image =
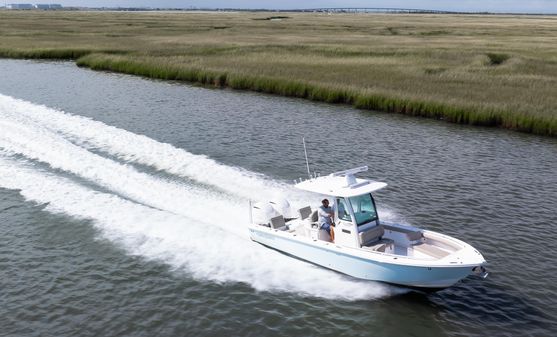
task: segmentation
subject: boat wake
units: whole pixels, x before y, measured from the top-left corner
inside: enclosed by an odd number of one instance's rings
[[[0,187],[19,190],[25,200],[47,204],[45,210],[78,218],[91,220],[104,237],[124,248],[126,252],[166,263],[176,270],[185,271],[196,279],[217,282],[242,282],[259,291],[292,292],[308,296],[353,300],[377,298],[399,293],[400,289],[378,283],[358,281],[285,256],[251,242],[247,233],[248,213],[248,198],[266,200],[282,195],[301,203],[307,196],[293,190],[285,183],[240,168],[223,165],[205,156],[192,154],[182,149],[87,118],[67,113],[0,94]]]

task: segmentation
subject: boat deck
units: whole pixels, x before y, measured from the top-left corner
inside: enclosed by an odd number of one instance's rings
[[[463,248],[453,242],[429,235],[425,234],[420,229],[404,226],[395,226],[388,224],[381,224],[384,229],[384,234],[378,238],[356,248],[363,251],[374,252],[378,252],[391,255],[410,257],[418,259],[431,260],[439,260],[444,258]],[[318,233],[316,227],[312,233],[306,222],[299,219],[288,219],[284,226],[277,229],[298,236],[312,238],[314,241],[319,240],[326,242],[334,243],[328,234],[322,232]]]

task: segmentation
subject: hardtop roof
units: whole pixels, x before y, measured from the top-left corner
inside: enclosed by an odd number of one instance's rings
[[[301,182],[296,184],[295,187],[299,189],[329,196],[351,197],[374,192],[387,186],[386,183],[366,179],[356,178],[352,175],[343,176],[331,174],[331,175],[313,178]]]

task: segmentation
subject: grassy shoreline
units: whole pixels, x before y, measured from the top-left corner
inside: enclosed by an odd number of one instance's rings
[[[557,120],[550,121],[540,120],[523,120],[509,112],[469,107],[450,106],[432,102],[415,101],[370,94],[361,93],[340,88],[328,87],[305,82],[261,77],[252,77],[239,74],[234,74],[213,72],[201,69],[187,68],[178,69],[135,59],[131,57],[100,54],[90,54],[80,58],[76,62],[78,66],[97,70],[110,71],[164,80],[182,81],[217,87],[228,87],[234,89],[268,93],[284,96],[301,98],[329,103],[339,103],[348,104],[360,109],[400,113],[413,116],[441,119],[454,123],[485,126],[496,126],[541,135],[555,136],[557,131]]]
[[[412,46],[401,46],[401,28],[386,30],[397,39],[391,40],[381,29],[377,40],[395,45],[369,48],[359,40],[337,47],[340,40],[362,32],[345,32],[350,18],[342,17],[333,20],[300,14],[293,17],[317,21],[303,24],[306,30],[315,27],[315,23],[332,22],[333,43],[322,44],[322,28],[305,38],[312,41],[300,43],[300,27],[289,28],[280,34],[247,14],[227,15],[169,15],[172,20],[190,19],[194,22],[186,24],[180,21],[160,27],[159,16],[114,14],[110,28],[117,23],[127,22],[122,30],[109,34],[103,29],[92,33],[82,29],[65,33],[76,27],[74,22],[63,22],[64,33],[59,33],[62,26],[52,23],[66,18],[51,14],[41,18],[53,33],[72,36],[69,41],[89,34],[93,41],[78,41],[75,48],[68,48],[62,36],[54,36],[41,41],[33,40],[33,45],[17,43],[4,36],[0,37],[0,57],[10,58],[75,60],[78,66],[167,80],[185,81],[210,86],[254,91],[326,102],[348,104],[358,108],[433,118],[461,124],[493,126],[541,135],[557,136],[557,103],[551,95],[557,82],[557,61],[551,48],[543,51],[543,58],[529,51],[527,41],[521,44],[507,42],[507,30],[493,32],[503,36],[503,47],[478,48],[476,41],[462,51],[452,50],[455,46],[443,39],[444,47],[433,50],[415,44],[415,31],[429,23],[417,22],[410,36],[404,37],[403,43],[414,42]],[[147,22],[155,27],[154,32],[141,36],[125,27]],[[429,30],[418,35],[419,43],[425,37],[431,46],[440,41],[430,36],[446,35],[448,31]],[[33,31],[24,13],[10,18],[29,31]],[[99,14],[81,14],[71,18],[93,22],[99,18]],[[139,39],[132,45],[120,45],[119,35]],[[240,27],[237,32],[222,37],[223,27]],[[212,29],[198,32],[195,23],[208,23]],[[164,27],[181,32],[191,29],[185,37],[164,31]],[[246,34],[246,27],[259,32],[255,40]],[[375,27],[364,19],[358,29],[367,29]],[[279,40],[285,39],[298,41],[294,46]],[[215,40],[222,41],[231,38],[229,43],[217,44]],[[525,19],[510,18],[510,20],[525,23]],[[262,42],[258,36],[275,40]],[[215,22],[225,25],[216,30]],[[478,22],[485,24],[486,19],[479,17]],[[547,26],[553,29],[553,20]],[[7,29],[0,24],[0,30]]]

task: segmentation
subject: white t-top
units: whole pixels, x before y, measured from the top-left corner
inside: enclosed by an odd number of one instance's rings
[[[295,185],[296,188],[307,191],[329,196],[350,197],[370,193],[386,187],[387,183],[352,177],[352,184],[349,184],[350,179],[344,176],[337,176],[329,175],[310,179],[301,182]]]

